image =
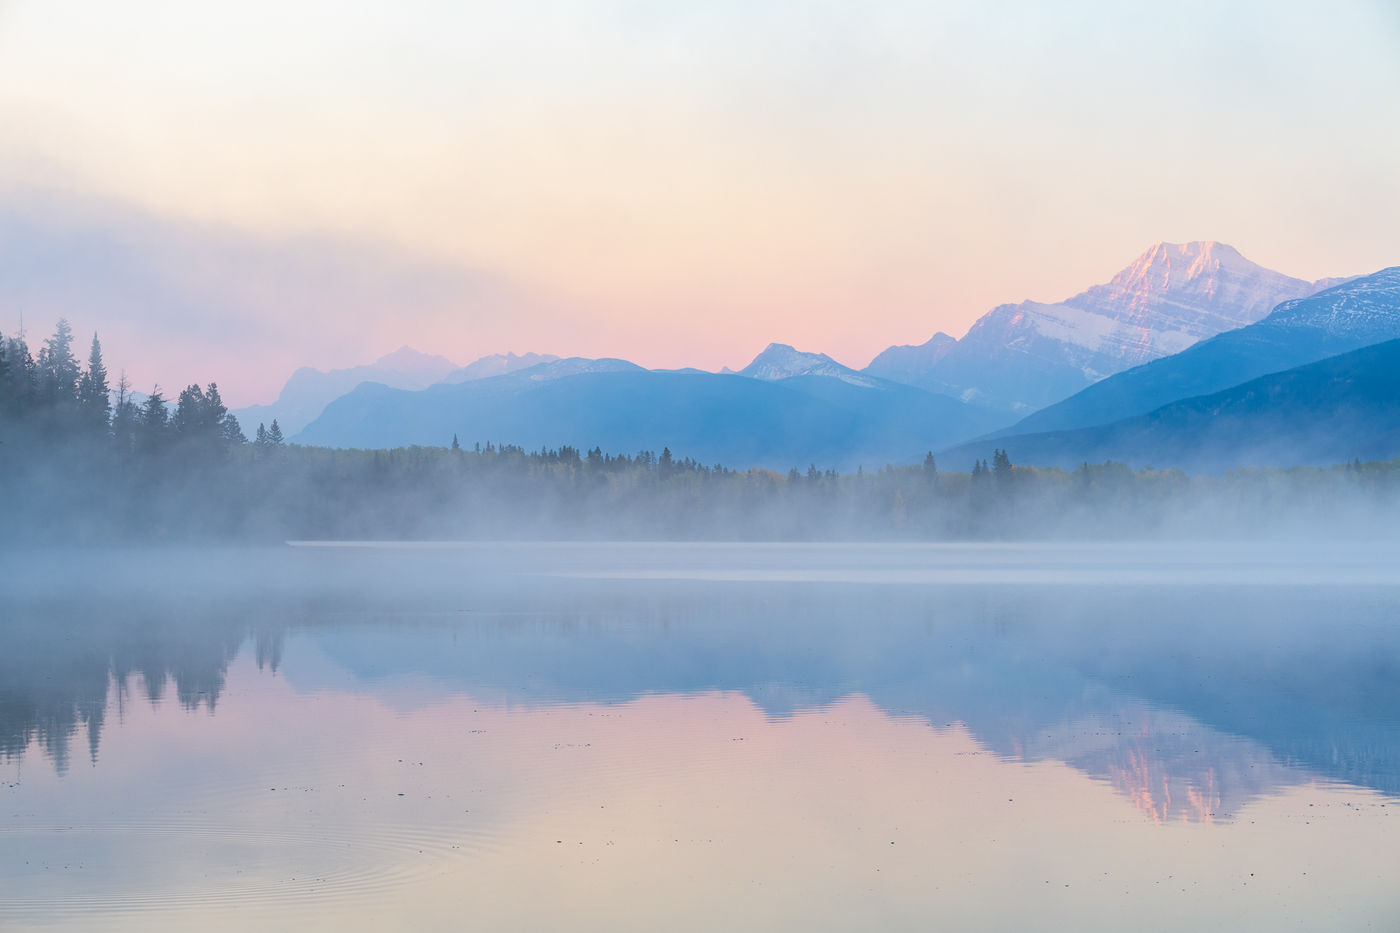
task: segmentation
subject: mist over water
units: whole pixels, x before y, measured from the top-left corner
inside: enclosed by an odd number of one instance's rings
[[[1400,695],[1400,555],[1381,545],[754,545],[371,543],[276,547],[7,553],[0,647],[0,927],[458,929],[465,918],[490,928],[927,929],[931,916],[964,928],[1182,929],[1385,928],[1399,919]]]

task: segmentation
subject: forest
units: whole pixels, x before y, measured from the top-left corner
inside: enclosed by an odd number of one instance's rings
[[[1400,461],[1339,464],[1331,468],[1247,469],[1216,476],[1190,476],[1177,469],[1132,469],[1112,462],[1065,471],[1013,465],[1003,452],[964,471],[949,470],[930,452],[914,465],[880,465],[841,474],[813,463],[785,474],[737,465],[703,464],[669,451],[607,452],[569,447],[526,450],[499,439],[444,438],[444,446],[352,451],[288,444],[276,422],[248,431],[225,408],[216,383],[187,386],[171,401],[157,387],[138,401],[124,375],[113,385],[95,334],[84,365],[75,354],[72,328],[64,320],[33,354],[22,336],[0,337],[0,540],[7,546],[108,544],[126,542],[241,542],[297,540],[434,539],[978,540],[1055,538],[1240,537],[1293,534],[1373,537],[1393,534],[1400,489]]]

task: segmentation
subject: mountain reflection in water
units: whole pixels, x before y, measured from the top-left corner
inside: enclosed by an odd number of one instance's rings
[[[72,766],[70,745],[85,740],[90,763],[100,768],[102,733],[132,702],[156,703],[167,692],[184,708],[217,715],[229,664],[246,651],[266,675],[278,673],[299,693],[323,690],[325,670],[282,666],[287,641],[305,642],[334,664],[337,688],[371,694],[398,678],[419,677],[418,704],[464,694],[477,703],[532,708],[584,704],[614,705],[655,694],[741,693],[773,720],[861,695],[892,716],[920,718],[938,729],[959,723],[986,751],[1009,760],[1062,762],[1110,785],[1153,821],[1228,821],[1248,802],[1290,785],[1324,778],[1400,795],[1400,633],[1393,627],[1400,591],[1389,586],[1121,585],[1110,576],[1100,586],[982,586],[591,578],[587,547],[548,555],[469,550],[322,552],[289,549],[138,558],[73,556],[81,586],[53,586],[39,573],[7,595],[0,637],[0,756],[12,761],[41,752],[61,774]]]
[[[574,930],[1279,929],[1391,929],[1400,921],[1400,836],[1393,818],[1400,786],[1400,562],[1375,549],[1237,553],[1228,547],[1100,546],[436,545],[7,555],[0,602],[0,929],[137,931],[567,929]]]

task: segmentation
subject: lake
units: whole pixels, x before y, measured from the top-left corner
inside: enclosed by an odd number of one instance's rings
[[[1400,555],[1388,545],[1132,544],[1023,545],[299,544],[275,548],[7,553],[0,601],[0,928],[7,930],[466,930],[929,930],[1353,930],[1400,928]]]

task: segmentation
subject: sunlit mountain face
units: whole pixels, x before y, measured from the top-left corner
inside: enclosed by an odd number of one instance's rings
[[[1257,322],[1285,300],[1304,297],[1337,283],[1333,278],[1310,282],[1267,269],[1249,260],[1231,246],[1210,240],[1180,244],[1156,243],[1109,280],[1059,302],[1029,301],[1000,305],[977,320],[963,338],[954,342],[940,332],[922,347],[893,347],[876,357],[865,372],[943,392],[971,401],[1026,414],[1062,399],[1112,374],[1179,352],[1204,339]]]

